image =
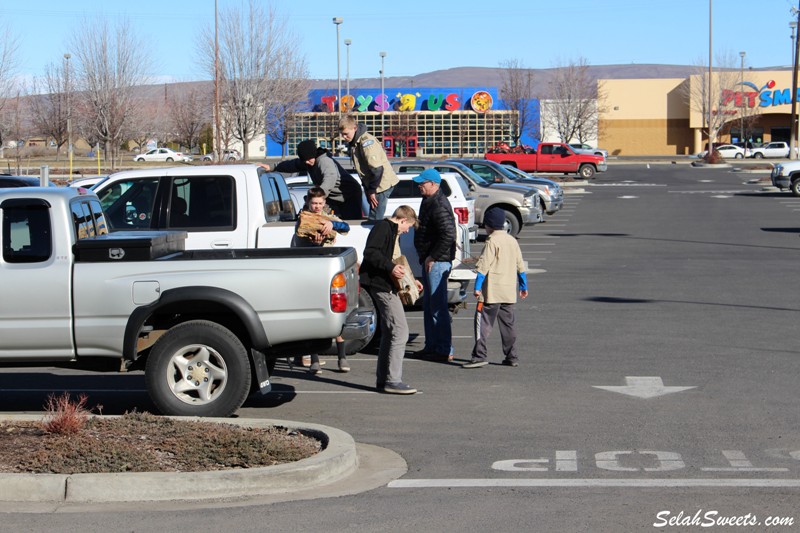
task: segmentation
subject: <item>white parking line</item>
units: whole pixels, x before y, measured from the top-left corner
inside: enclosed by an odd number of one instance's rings
[[[673,478],[671,479],[403,479],[390,482],[387,488],[473,488],[496,487],[558,487],[573,488],[578,487],[639,488],[705,487],[742,488],[795,488],[800,487],[800,479],[724,479],[690,478]]]

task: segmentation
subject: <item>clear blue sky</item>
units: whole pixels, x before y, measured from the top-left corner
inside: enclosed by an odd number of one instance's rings
[[[462,66],[497,67],[502,60],[517,59],[529,68],[548,68],[584,57],[590,65],[627,64],[695,64],[708,58],[709,0],[573,0],[566,2],[531,0],[482,1],[464,0],[457,2],[405,0],[401,2],[308,0],[276,0],[274,4],[300,40],[301,51],[306,55],[312,78],[336,79],[336,30],[331,18],[341,16],[340,39],[350,38],[350,78],[377,77],[380,67],[379,51],[386,51],[386,76],[409,75]],[[47,63],[62,61],[71,34],[79,30],[86,16],[127,17],[138,35],[148,43],[153,59],[150,75],[160,82],[210,79],[197,63],[197,37],[202,26],[213,28],[214,0],[168,0],[160,2],[123,2],[119,0],[35,0],[31,2],[1,0],[0,24],[7,23],[21,39],[21,76],[41,76]],[[799,0],[713,0],[713,46],[715,57],[720,52],[732,53],[738,66],[739,50],[746,51],[745,67],[787,66],[791,63],[790,10]],[[220,12],[230,5],[243,5],[246,0],[219,0]],[[341,77],[346,78],[346,51],[341,43]]]

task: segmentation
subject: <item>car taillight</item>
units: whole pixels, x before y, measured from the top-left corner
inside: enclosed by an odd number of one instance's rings
[[[331,312],[340,313],[346,312],[347,308],[346,279],[343,273],[339,273],[331,280],[330,293],[330,302]]]
[[[459,224],[467,224],[469,220],[469,212],[468,208],[454,208],[453,210],[457,217]]]

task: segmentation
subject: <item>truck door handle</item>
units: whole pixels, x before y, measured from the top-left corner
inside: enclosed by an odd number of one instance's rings
[[[230,241],[216,241],[211,243],[211,247],[214,248],[227,248],[231,245]]]

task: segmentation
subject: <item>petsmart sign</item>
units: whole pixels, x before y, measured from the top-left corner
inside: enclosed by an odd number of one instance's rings
[[[398,88],[386,89],[382,92],[378,89],[353,89],[349,95],[343,94],[340,102],[337,107],[338,94],[328,89],[313,90],[308,93],[312,112],[339,112],[424,111],[445,111],[470,110],[481,113],[491,110],[498,100],[496,88],[460,88]]]

